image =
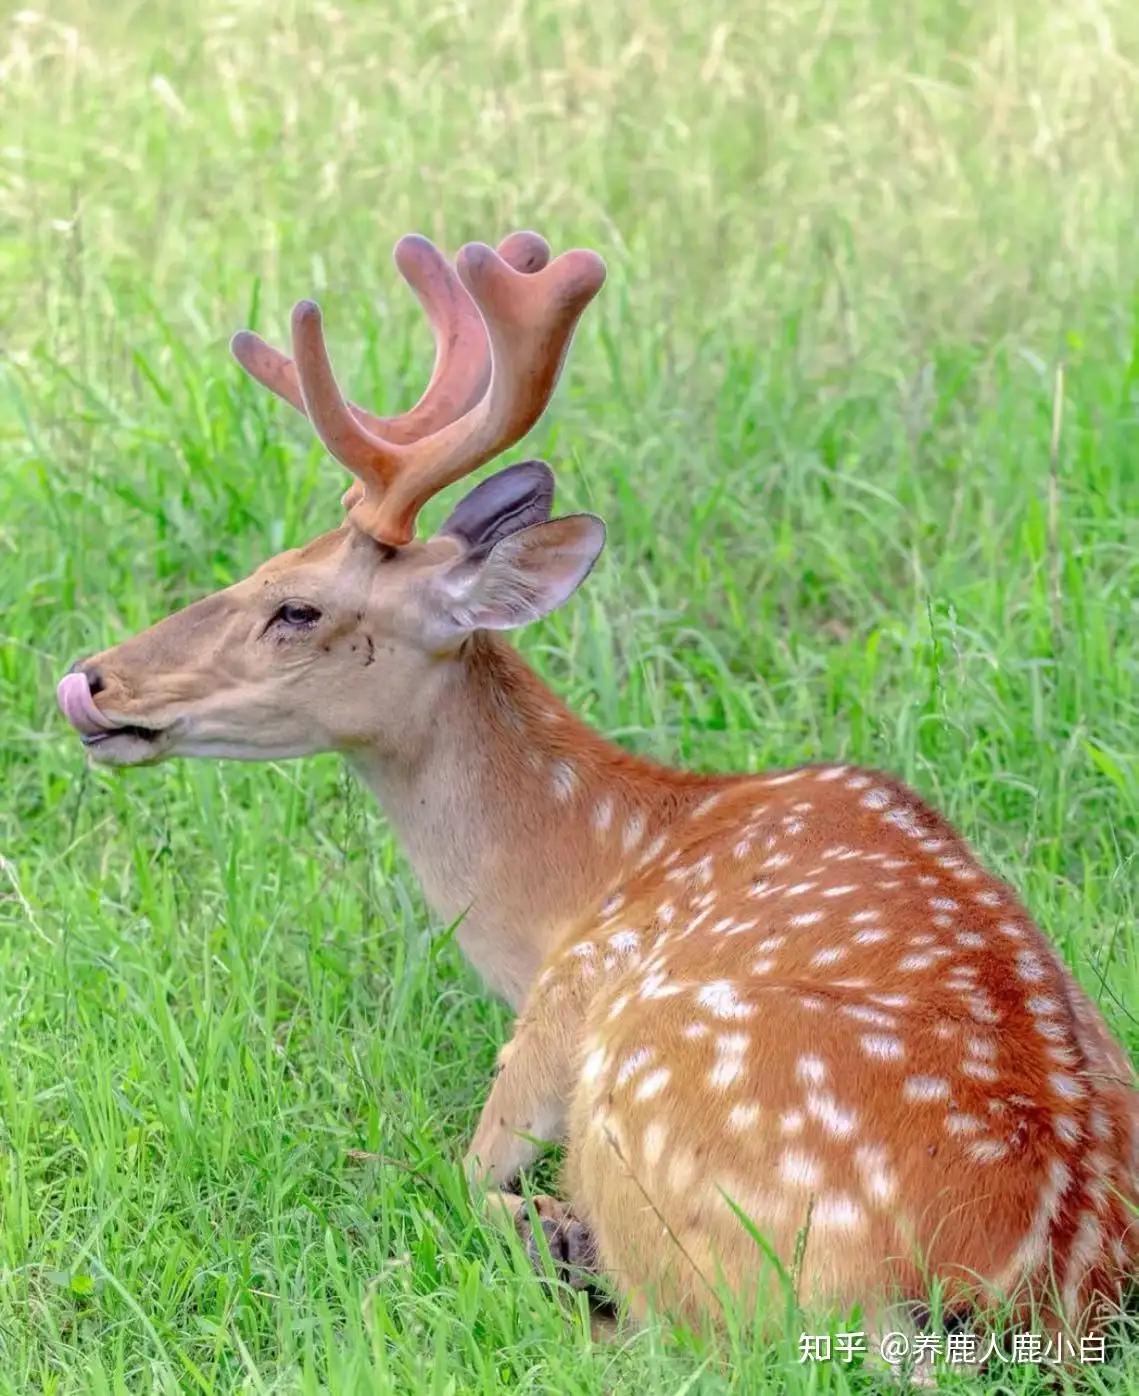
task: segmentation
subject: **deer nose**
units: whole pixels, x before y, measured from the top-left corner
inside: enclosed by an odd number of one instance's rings
[[[75,674],[81,674],[86,678],[90,695],[93,697],[104,690],[105,684],[102,675],[95,666],[85,666],[84,661],[75,661],[67,671],[68,675]]]

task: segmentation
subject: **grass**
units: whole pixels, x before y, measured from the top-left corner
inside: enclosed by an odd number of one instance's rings
[[[631,748],[712,770],[842,756],[896,771],[939,806],[1023,895],[1134,1054],[1139,1051],[1136,856],[1139,849],[1139,523],[1136,203],[1139,196],[1139,11],[1122,1],[714,0],[514,0],[507,6],[317,3],[134,5],[62,0],[45,11],[0,11],[0,696],[0,1391],[31,1392],[822,1392],[868,1389],[871,1378],[730,1335],[714,1345],[652,1329],[620,1347],[600,1347],[473,1218],[457,1167],[509,1017],[485,995],[428,914],[379,814],[332,757],[273,769],[184,763],[118,775],[88,769],[52,705],[64,667],[332,524],[343,480],[296,417],[245,380],[225,352],[229,333],[251,322],[280,343],[292,300],[315,293],[351,395],[391,411],[418,393],[430,350],[387,251],[410,228],[456,246],[522,225],[603,252],[611,279],[584,324],[554,407],[523,448],[556,464],[563,507],[593,507],[609,521],[611,546],[580,598],[520,641],[538,668],[595,724]],[[1091,1390],[1120,1393],[1139,1384],[1135,1339],[1083,1374]],[[1020,1364],[969,1389],[1028,1390],[1040,1372]]]

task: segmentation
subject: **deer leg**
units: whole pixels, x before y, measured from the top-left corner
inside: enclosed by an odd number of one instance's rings
[[[465,1158],[469,1180],[490,1189],[485,1196],[485,1211],[496,1223],[512,1225],[523,1240],[536,1271],[545,1270],[537,1233],[543,1233],[558,1276],[576,1287],[588,1287],[588,1276],[596,1274],[596,1251],[591,1233],[566,1204],[545,1194],[528,1200],[509,1187],[537,1157],[544,1142],[561,1143],[565,1135],[568,1096],[572,1088],[578,1054],[582,1016],[575,969],[562,963],[556,976],[535,992],[519,1019],[513,1037],[499,1055],[499,1071]]]

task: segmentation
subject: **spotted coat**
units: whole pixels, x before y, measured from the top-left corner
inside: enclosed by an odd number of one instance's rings
[[[623,838],[631,863],[599,910],[562,941],[541,970],[507,1059],[544,1043],[565,1062],[540,1122],[567,1140],[566,1186],[573,1210],[595,1234],[601,1266],[636,1297],[694,1313],[718,1273],[740,1294],[759,1284],[763,1257],[741,1213],[789,1267],[799,1246],[804,1298],[840,1304],[925,1295],[937,1278],[949,1303],[1033,1302],[1074,1332],[1095,1299],[1114,1300],[1135,1257],[1139,1121],[1134,1071],[1093,1004],[1009,888],[984,869],[961,838],[905,786],[876,772],[822,765],[698,788],[664,828],[635,817],[615,830],[612,802],[600,801],[591,814],[596,836]]]

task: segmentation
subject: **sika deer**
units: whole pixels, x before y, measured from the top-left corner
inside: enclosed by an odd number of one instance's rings
[[[341,750],[381,800],[437,912],[461,920],[458,938],[474,967],[520,1013],[467,1157],[473,1179],[505,1189],[536,1156],[535,1136],[567,1142],[566,1206],[543,1198],[538,1209],[561,1257],[592,1238],[597,1263],[642,1310],[650,1300],[689,1320],[715,1307],[706,1283],[718,1273],[747,1301],[761,1281],[761,1254],[737,1207],[789,1265],[810,1215],[798,1273],[805,1302],[865,1305],[871,1316],[891,1299],[918,1300],[939,1280],[951,1305],[1010,1299],[1077,1333],[1092,1301],[1115,1301],[1135,1262],[1139,1115],[1134,1072],[1099,1014],[1010,889],[985,870],[955,831],[896,780],[839,764],[728,778],[673,771],[624,753],[576,720],[497,634],[550,613],[584,581],[604,543],[603,523],[587,514],[551,519],[552,475],[542,462],[516,464],[479,484],[431,539],[414,541],[415,516],[428,497],[520,440],[548,404],[578,318],[605,278],[599,258],[579,250],[550,261],[541,238],[517,233],[499,248],[465,247],[454,271],[425,239],[404,239],[395,256],[436,331],[437,371],[416,409],[387,421],[343,402],[330,369],[315,305],[295,308],[292,361],[245,333],[232,346],[247,371],[307,415],[330,453],[357,475],[342,526],[71,670],[59,685],[59,704],[96,761],[128,766],[188,755],[259,759]],[[518,1193],[495,1195],[526,1229]]]

